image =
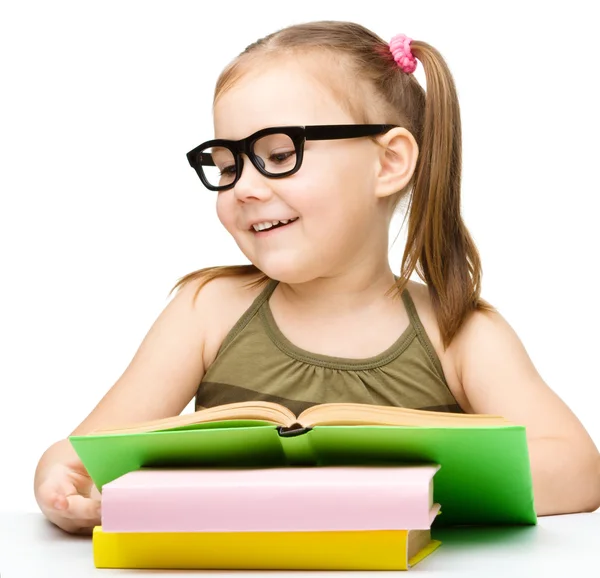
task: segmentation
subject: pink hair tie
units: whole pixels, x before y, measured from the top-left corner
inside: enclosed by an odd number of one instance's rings
[[[416,69],[417,61],[411,51],[410,46],[412,39],[402,34],[398,34],[392,38],[389,44],[389,47],[394,59],[401,69],[406,73],[412,73]]]

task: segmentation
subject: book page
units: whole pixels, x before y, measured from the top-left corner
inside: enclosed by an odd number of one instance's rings
[[[401,426],[443,427],[462,427],[501,426],[514,425],[503,417],[483,414],[467,414],[429,411],[389,406],[349,403],[332,403],[312,406],[300,414],[298,420],[305,428],[320,425],[378,425]]]
[[[423,550],[428,546],[431,540],[431,530],[408,530],[407,551],[407,561],[409,561],[419,554]]]
[[[195,412],[181,415],[143,422],[127,424],[117,428],[95,430],[88,435],[120,434],[125,433],[137,433],[164,430],[202,423],[235,420],[256,420],[269,422],[275,425],[288,426],[295,422],[296,416],[287,408],[279,404],[265,401],[252,401],[227,404],[199,410]]]

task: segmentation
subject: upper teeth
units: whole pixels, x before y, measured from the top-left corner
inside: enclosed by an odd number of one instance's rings
[[[255,224],[254,223],[253,227],[255,231],[259,231],[269,229],[276,225],[280,223],[285,224],[286,224],[293,221],[297,219],[298,218],[293,218],[293,219],[269,221],[261,223]]]

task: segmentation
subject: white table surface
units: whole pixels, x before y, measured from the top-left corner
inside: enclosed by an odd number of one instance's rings
[[[408,572],[422,572],[433,577],[476,575],[487,578],[499,577],[518,578],[522,577],[543,578],[565,576],[599,578],[600,574],[600,510],[593,513],[539,518],[538,526],[501,528],[469,528],[437,530],[434,536],[442,541],[442,546]],[[133,570],[95,569],[93,562],[91,537],[69,535],[46,520],[41,513],[10,512],[0,511],[0,578],[79,578],[120,575],[180,577],[187,574],[212,574],[221,576],[246,574],[278,576],[286,575],[298,578],[304,574],[314,576],[337,573],[333,572],[238,571],[158,570]],[[391,573],[382,571],[364,572],[353,571],[352,576],[380,576]]]

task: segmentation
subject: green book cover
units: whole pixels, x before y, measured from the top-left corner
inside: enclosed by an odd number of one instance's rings
[[[442,514],[436,518],[435,526],[483,524],[537,524],[525,427],[514,425],[470,427],[434,427],[359,425],[341,426],[337,425],[317,426],[300,431],[300,435],[282,435],[278,426],[266,422],[246,421],[213,422],[167,430],[139,433],[90,434],[70,437],[70,441],[99,490],[107,483],[130,471],[145,467],[251,467],[312,466],[405,463],[435,463],[441,466],[434,479],[434,500],[442,505]]]

